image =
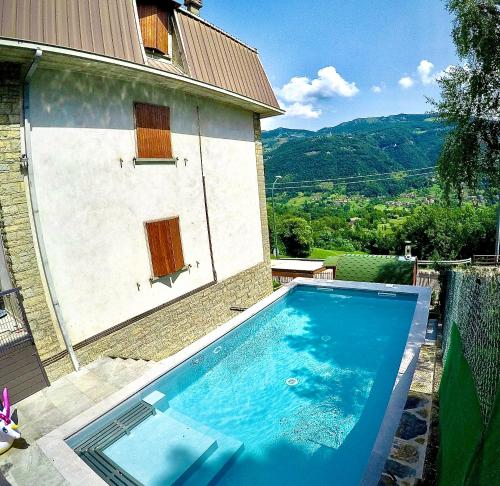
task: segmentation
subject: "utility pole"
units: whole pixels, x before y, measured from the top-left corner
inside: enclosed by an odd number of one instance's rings
[[[278,247],[277,240],[276,223],[275,209],[274,198],[274,194],[275,184],[276,184],[278,180],[282,179],[282,176],[277,175],[272,185],[272,204],[273,222],[274,244],[274,246],[273,253],[276,258],[278,257]]]

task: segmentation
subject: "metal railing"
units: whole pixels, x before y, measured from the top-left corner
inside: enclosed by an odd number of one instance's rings
[[[417,274],[416,283],[417,286],[428,287],[435,291],[439,293],[440,289],[439,272],[434,270],[425,270],[419,269]]]
[[[334,279],[334,273],[332,269],[329,269],[324,271],[316,273],[313,278],[315,279],[332,280]],[[274,281],[275,281],[281,284],[285,284],[290,282],[296,277],[288,276],[279,276],[273,275],[272,277]]]
[[[436,264],[443,265],[449,265],[454,266],[470,264],[472,263],[472,258],[466,258],[468,259],[456,260],[418,260],[417,263],[420,267],[420,265],[425,266]]]
[[[13,346],[32,339],[27,320],[22,303],[22,299],[19,288],[0,292],[0,353]]]
[[[474,265],[483,266],[495,266],[500,265],[500,256],[496,255],[474,255],[473,258],[473,263]]]

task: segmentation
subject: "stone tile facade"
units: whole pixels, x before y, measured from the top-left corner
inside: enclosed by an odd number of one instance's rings
[[[159,360],[174,354],[236,315],[236,311],[231,311],[230,307],[248,307],[257,302],[272,292],[271,270],[268,261],[195,293],[144,318],[84,346],[75,350],[82,367],[101,356],[108,356],[149,360]],[[52,380],[72,371],[68,356],[45,367],[49,377]]]
[[[259,190],[264,262],[224,281],[216,283],[177,301],[171,305],[167,304],[144,317],[117,327],[108,334],[104,333],[74,346],[81,364],[85,365],[102,356],[114,356],[150,360],[159,360],[175,353],[212,330],[235,315],[230,307],[249,307],[272,292],[272,285],[265,188],[263,154],[260,119],[259,115],[254,115],[255,148]],[[21,288],[28,319],[32,328],[37,348],[50,380],[54,380],[72,371],[70,360],[59,338],[56,325],[53,321],[38,262],[29,214],[28,197],[25,179],[21,167],[21,107],[22,85],[20,65],[0,62],[0,213],[1,235],[13,283]]]
[[[255,146],[259,194],[261,222],[264,254],[265,261],[270,261],[271,250],[270,246],[268,224],[266,190],[265,189],[265,179],[264,164],[262,139],[261,120],[259,114],[254,114],[254,128]]]
[[[13,285],[20,287],[28,320],[32,329],[38,351],[42,360],[62,350],[59,342],[49,309],[39,269],[30,221],[25,181],[21,167],[21,101],[22,89],[21,72],[19,64],[0,63],[0,232]]]

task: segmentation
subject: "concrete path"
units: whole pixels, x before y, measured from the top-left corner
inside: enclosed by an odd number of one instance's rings
[[[150,367],[154,366],[158,363],[130,359],[124,360],[119,358],[115,359],[105,357],[95,361],[79,371],[68,375],[54,382],[51,386],[14,405],[18,412],[22,440],[17,442],[11,450],[0,456],[0,485],[3,486],[2,477],[13,486],[27,486],[38,485],[51,486],[67,484],[50,462],[35,444],[35,441],[112,394],[138,377]]]

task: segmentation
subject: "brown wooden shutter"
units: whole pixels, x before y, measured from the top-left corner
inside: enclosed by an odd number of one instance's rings
[[[154,277],[162,277],[179,271],[185,266],[184,261],[180,234],[179,217],[164,220],[145,223]]]
[[[157,2],[150,0],[140,0],[137,4],[139,20],[144,47],[156,50],[164,54],[168,54],[168,14],[165,8],[157,4]]]
[[[139,103],[135,103],[135,115],[137,146],[137,158],[145,158],[170,159],[173,157],[172,153],[170,123],[170,111],[168,107]]]

